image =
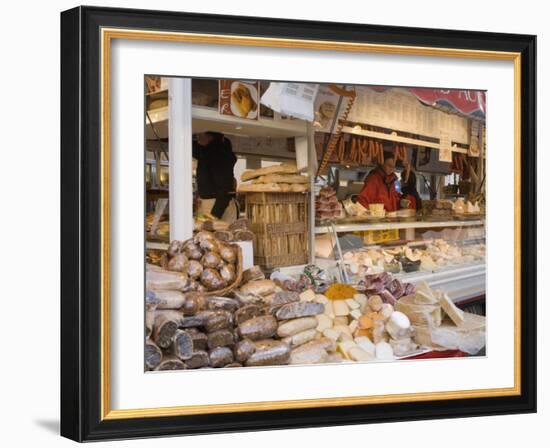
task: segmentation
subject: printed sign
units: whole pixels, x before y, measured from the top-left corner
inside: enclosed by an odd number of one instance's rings
[[[219,114],[226,115],[253,120],[257,120],[259,115],[259,94],[260,86],[259,82],[253,82],[233,80],[219,80]]]
[[[449,114],[435,108],[423,105],[409,89],[395,88],[386,88],[382,90],[369,87],[356,87],[357,97],[349,115],[348,120],[352,122],[361,123],[402,132],[417,134],[434,138],[439,138],[439,131],[448,132],[452,141],[468,145],[470,136],[468,124],[468,118],[455,114]]]
[[[269,87],[263,95],[261,101],[265,106],[282,115],[310,121],[314,120],[314,104],[318,89],[318,84],[290,83],[283,83],[271,82]]]

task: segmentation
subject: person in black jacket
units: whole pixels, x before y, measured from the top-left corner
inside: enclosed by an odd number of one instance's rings
[[[405,168],[401,174],[401,190],[402,196],[401,203],[402,207],[414,209],[418,211],[422,209],[422,200],[417,189],[417,179],[415,173],[410,164],[406,164]],[[408,201],[408,205],[407,203],[406,207],[403,201]]]
[[[235,190],[233,169],[237,159],[232,150],[231,142],[223,134],[214,132],[200,133],[193,142],[193,156],[197,161],[196,177],[198,193],[200,201],[199,213],[210,214],[216,218],[231,222],[237,218],[237,208],[236,203],[233,199]]]

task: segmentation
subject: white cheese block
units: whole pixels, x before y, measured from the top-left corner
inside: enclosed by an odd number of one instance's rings
[[[325,308],[324,310],[324,314],[333,319],[335,316],[334,309],[332,301],[329,300],[329,302],[325,304],[324,303]]]
[[[339,339],[340,335],[340,333],[334,329],[332,328],[328,328],[323,331],[323,336],[324,336],[334,341],[336,341]]]
[[[348,326],[348,327],[353,335],[358,326],[358,322],[357,320],[353,320]]]
[[[347,305],[346,301],[342,300],[334,300],[333,302],[334,314],[337,316],[345,316],[349,315],[350,310],[348,305]]]
[[[314,291],[310,289],[308,289],[304,291],[298,296],[300,297],[300,301],[305,301],[307,302],[314,301],[316,297],[316,295]]]
[[[379,343],[380,342],[384,342],[388,340],[388,336],[386,331],[385,330],[385,326],[383,321],[377,320],[378,321],[374,321],[373,334],[373,340],[375,344]]]
[[[376,351],[376,347],[374,343],[366,336],[359,336],[354,339],[357,345],[367,352],[373,356],[375,356]]]
[[[464,312],[457,307],[451,300],[447,294],[443,294],[439,302],[445,313],[448,315],[455,325],[459,326],[463,324],[465,320]]]
[[[422,291],[416,291],[414,302],[418,304],[433,304],[437,303],[437,300],[431,292],[429,293]]]
[[[316,326],[317,331],[322,332],[328,328],[332,328],[333,324],[332,319],[331,319],[326,315],[324,314],[320,314],[322,315],[317,315],[316,318],[318,323],[317,328]]]
[[[389,319],[387,320],[385,328],[391,337],[395,339],[399,339],[408,336],[410,329],[411,324],[409,318],[403,313],[399,311],[394,311],[391,315]]]
[[[348,353],[350,349],[357,346],[357,344],[352,340],[348,341],[338,342],[337,350],[347,359],[351,359]]]
[[[390,304],[384,303],[381,308],[379,312],[383,319],[386,320],[389,318],[394,311],[394,309],[392,305]]]
[[[374,359],[374,356],[364,350],[360,347],[356,346],[349,349],[348,354],[350,358],[351,359],[358,362],[365,362],[370,361]]]
[[[394,359],[394,355],[392,347],[389,343],[385,342],[380,342],[376,344],[376,359],[381,360],[390,360]]]
[[[364,306],[367,302],[367,296],[364,294],[356,294],[354,295],[354,299],[360,306]]]
[[[342,342],[343,341],[348,341],[353,340],[353,336],[348,333],[341,332],[339,335],[339,337],[338,341]]]
[[[341,334],[342,333],[349,334],[347,335],[352,336],[352,333],[348,325],[335,325],[333,328],[333,329]]]
[[[399,339],[391,339],[389,342],[392,347],[395,356],[405,356],[416,350],[418,346],[414,343],[410,337]]]
[[[315,302],[323,304],[327,304],[329,301],[329,299],[325,296],[321,294],[316,294],[315,297]]]
[[[345,302],[351,310],[360,308],[360,304],[356,301],[353,299],[346,299]]]
[[[349,323],[349,319],[348,316],[335,316],[333,320],[333,325],[346,325],[346,327]]]
[[[350,312],[350,316],[355,319],[359,319],[363,314],[360,309],[355,309]]]

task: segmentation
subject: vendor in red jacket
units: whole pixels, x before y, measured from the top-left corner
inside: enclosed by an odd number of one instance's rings
[[[396,190],[395,185],[397,178],[395,171],[396,160],[393,154],[389,153],[384,153],[384,162],[369,173],[365,179],[364,186],[357,199],[360,204],[367,208],[370,204],[383,203],[386,212],[391,212],[396,211],[399,207],[401,196]]]

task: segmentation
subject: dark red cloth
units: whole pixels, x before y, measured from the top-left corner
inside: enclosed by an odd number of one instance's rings
[[[366,208],[370,205],[368,204],[383,203],[386,212],[396,211],[399,207],[400,196],[395,187],[397,176],[393,173],[390,175],[386,175],[381,168],[376,168],[370,172],[365,180],[363,189],[358,196],[358,202]]]
[[[432,351],[425,353],[421,354],[403,358],[401,359],[427,359],[440,358],[461,357],[465,357],[466,355],[465,353],[459,350],[445,350],[443,351]]]

